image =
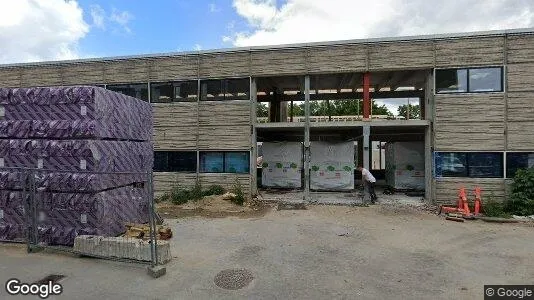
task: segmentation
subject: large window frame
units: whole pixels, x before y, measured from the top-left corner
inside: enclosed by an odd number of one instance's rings
[[[434,158],[433,167],[434,178],[491,178],[500,179],[505,178],[505,173],[506,163],[505,152],[493,151],[483,151],[477,152],[473,151],[469,152],[455,151],[434,151]],[[488,155],[486,154],[501,155],[498,157],[500,166],[497,170],[499,174],[482,176],[472,175],[475,172],[476,168],[496,168],[489,165],[487,166],[473,166],[474,158],[478,155]],[[444,154],[456,154],[450,157],[454,159],[448,159],[447,165],[450,165],[449,171],[458,173],[454,175],[443,175],[443,165],[439,165],[438,157]],[[450,171],[454,169],[456,171]]]
[[[455,94],[470,94],[493,93],[501,93],[505,92],[505,66],[478,66],[476,67],[454,68],[438,68],[434,69],[434,93],[438,95]],[[471,90],[471,71],[480,70],[482,69],[500,69],[500,90]],[[449,70],[460,71],[466,71],[465,91],[438,91],[438,84],[437,80],[438,76],[438,72],[443,71],[451,71]]]
[[[229,101],[233,100],[246,101],[250,101],[251,97],[250,77],[230,77],[232,78],[208,79],[200,79],[200,92],[200,101]],[[243,92],[237,92],[238,96],[232,96],[231,91],[232,87],[238,87],[240,83],[247,87]],[[207,90],[212,90],[216,92],[216,94],[210,92]],[[213,95],[209,98],[208,95]],[[215,91],[216,88],[219,91]]]
[[[169,172],[192,173],[197,173],[197,151],[193,150],[189,151],[174,151],[164,150],[162,151],[154,151],[154,163],[153,172]],[[180,160],[185,160],[189,159],[191,161],[186,165],[176,163],[179,161],[178,156],[184,156],[186,155],[191,157],[184,157]]]
[[[505,178],[509,179],[513,179],[517,170],[522,169],[534,168],[534,163],[531,163],[531,158],[527,156],[527,166],[525,167],[515,167],[515,169],[512,169],[512,165],[517,163],[511,161],[513,155],[525,155],[534,157],[534,151],[507,151],[505,154]]]
[[[199,173],[214,173],[219,174],[223,173],[228,174],[250,174],[250,151],[199,151]],[[244,154],[247,158],[247,163],[243,165],[245,166],[245,170],[241,171],[236,170],[235,172],[228,171],[228,167],[230,166],[228,155],[230,154]],[[220,155],[222,160],[221,164],[220,171],[208,170],[204,169],[206,168],[203,157],[204,154],[209,154],[213,156]]]
[[[182,80],[178,81],[174,81],[150,82],[150,103],[163,103],[182,102],[186,102],[193,103],[198,101],[198,97],[199,93],[198,88],[198,80]],[[159,98],[157,99],[154,98],[156,94],[154,90],[163,87],[167,87],[170,91],[170,96],[167,101],[161,101]],[[195,90],[195,94],[191,93],[189,94],[193,97],[183,97],[179,96],[177,92],[177,88],[181,88],[182,85],[189,85]]]
[[[108,84],[104,84],[102,87],[108,90],[123,94],[129,96],[139,99],[146,102],[150,102],[150,95],[149,86],[148,82],[144,83],[144,82],[140,83],[130,83]],[[141,97],[137,97],[134,95],[120,91],[121,89],[125,90],[126,89],[135,89],[135,85],[141,89],[140,94],[141,92]],[[147,90],[146,91],[143,96],[143,89]]]

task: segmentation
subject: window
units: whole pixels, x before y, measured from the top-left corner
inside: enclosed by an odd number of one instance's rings
[[[250,82],[248,78],[242,78],[238,79],[210,80],[201,80],[201,100],[208,101],[231,100],[249,100],[250,96]]]
[[[200,172],[205,173],[249,173],[250,167],[249,152],[200,152]]]
[[[517,170],[522,169],[534,168],[534,153],[516,152],[512,153],[510,152],[506,154],[506,178],[512,178],[516,175]]]
[[[460,177],[483,178],[503,178],[503,153],[483,152],[435,152],[435,173],[436,177]]]
[[[154,151],[154,172],[196,172],[196,151]]]
[[[469,80],[468,84],[470,92],[493,92],[502,91],[502,68],[479,68],[475,69],[469,69]]]
[[[225,100],[247,100],[251,97],[249,96],[250,92],[250,80],[247,78],[240,79],[227,79],[226,81]]]
[[[225,154],[225,173],[249,173],[250,166],[249,159],[249,152],[230,152]]]
[[[174,100],[177,101],[188,101],[195,102],[197,101],[198,85],[198,81],[185,81],[183,82],[177,82],[173,83],[174,89]]]
[[[180,82],[151,83],[151,102],[156,103],[162,103],[188,101],[193,102],[197,101],[198,81],[182,81]]]
[[[463,69],[450,69],[446,70],[436,70],[436,92],[439,93],[464,92],[467,92],[467,70]]]
[[[115,92],[121,93],[144,101],[148,101],[148,85],[147,83],[143,83],[141,84],[127,84],[111,85],[107,85],[106,88]]]
[[[436,70],[436,77],[435,81],[436,89],[436,93],[464,93],[468,92],[472,93],[485,92],[503,92],[503,71],[502,67],[490,67],[488,68],[451,69],[442,69]]]

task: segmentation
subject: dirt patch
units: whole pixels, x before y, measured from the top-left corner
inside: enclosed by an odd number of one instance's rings
[[[180,205],[176,205],[167,202],[156,204],[156,207],[160,215],[164,218],[169,219],[199,216],[213,218],[220,218],[232,216],[243,218],[252,218],[264,216],[272,207],[260,201],[255,200],[244,202],[246,203],[242,206],[237,205],[228,200],[224,200],[222,196],[216,195],[204,197],[203,199],[196,201],[189,201],[188,203]]]

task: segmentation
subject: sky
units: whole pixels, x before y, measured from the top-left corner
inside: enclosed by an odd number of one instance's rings
[[[0,64],[41,61],[173,52],[251,46],[411,35],[447,33],[534,27],[534,0],[348,0],[0,0]]]

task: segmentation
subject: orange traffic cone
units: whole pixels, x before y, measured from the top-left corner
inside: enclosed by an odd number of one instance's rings
[[[475,215],[479,215],[480,214],[481,204],[481,191],[480,187],[475,187],[475,198],[474,209],[474,213]]]
[[[465,190],[465,188],[461,188],[460,190],[459,201],[461,201],[461,209],[462,209],[464,214],[468,216],[471,214],[470,211],[466,195]]]
[[[459,191],[458,204],[458,208],[459,210],[463,210],[464,209],[463,200],[464,199],[466,198],[465,190],[466,189],[462,187]]]

